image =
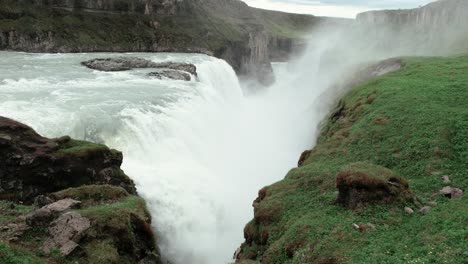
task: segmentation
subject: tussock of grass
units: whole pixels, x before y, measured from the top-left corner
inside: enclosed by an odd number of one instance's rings
[[[299,167],[290,171],[284,180],[267,187],[267,195],[255,211],[260,212],[264,206],[270,211],[281,210],[282,214],[274,222],[255,219],[246,226],[245,233],[251,236],[242,253],[243,258],[262,259],[262,263],[449,263],[464,263],[468,257],[467,194],[457,201],[434,195],[445,185],[440,177],[447,174],[452,181],[450,185],[466,191],[468,186],[468,109],[465,104],[468,97],[468,56],[445,58],[405,58],[405,67],[400,71],[381,77],[355,88],[343,98],[337,114],[329,120],[322,132],[317,145]],[[414,204],[410,201],[405,204],[375,204],[352,211],[334,204],[337,194],[335,176],[347,166],[357,162],[384,167],[407,180],[413,193],[423,204]],[[373,223],[377,230],[360,232],[353,229],[352,223]],[[427,215],[416,213],[420,206],[426,205],[430,201],[437,204]],[[404,205],[412,207],[416,212],[413,216],[405,214],[403,210]],[[362,166],[358,169],[370,174],[377,172],[372,168]]]

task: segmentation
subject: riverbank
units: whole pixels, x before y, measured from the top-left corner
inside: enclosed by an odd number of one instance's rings
[[[404,58],[404,68],[396,72],[377,78],[355,88],[343,98],[322,129],[317,145],[311,150],[304,152],[299,162],[299,166],[288,173],[285,179],[262,189],[254,203],[255,218],[244,228],[244,241],[239,256],[239,263],[426,263],[462,263],[466,259],[467,237],[466,222],[468,209],[465,195],[461,197],[452,193],[467,190],[468,185],[466,164],[468,149],[467,139],[468,115],[465,102],[468,97],[468,56],[441,58]],[[409,184],[410,196],[399,196],[397,189]]]

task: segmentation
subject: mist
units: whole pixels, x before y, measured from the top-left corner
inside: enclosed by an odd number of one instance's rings
[[[377,14],[369,13],[352,20],[331,24],[318,25],[310,32],[308,49],[298,58],[276,68],[276,82],[270,87],[255,87],[251,90],[252,82],[240,83],[233,69],[224,61],[203,55],[195,55],[190,61],[187,54],[168,55],[167,60],[183,60],[197,64],[199,80],[187,83],[164,81],[158,83],[137,72],[107,73],[90,73],[78,66],[71,66],[69,55],[60,54],[28,59],[38,59],[37,65],[23,67],[24,75],[28,74],[25,69],[34,68],[35,78],[23,77],[18,81],[6,80],[2,92],[9,98],[16,98],[19,89],[23,98],[35,98],[35,103],[25,99],[16,99],[0,105],[0,112],[30,125],[46,136],[68,135],[101,142],[124,152],[123,170],[135,180],[139,194],[147,201],[163,258],[173,264],[216,264],[232,262],[232,255],[242,242],[244,225],[253,218],[252,202],[261,188],[282,179],[290,169],[296,167],[301,152],[314,146],[322,124],[342,96],[354,86],[373,77],[396,70],[402,66],[397,61],[372,68],[384,59],[403,56],[421,56],[450,55],[467,51],[468,17],[466,1],[452,1],[456,7],[436,9],[430,6],[417,11],[401,11],[396,18],[386,12]],[[162,60],[158,55],[138,54],[158,62]],[[48,67],[49,71],[36,73],[41,66]],[[58,79],[54,76],[63,72],[69,74]],[[76,56],[74,65],[86,58]],[[46,65],[55,59],[63,63]],[[14,69],[9,75],[17,74]],[[38,113],[45,117],[37,118]],[[11,63],[19,60],[12,58]]]
[[[372,14],[344,24],[324,24],[314,29],[310,34],[310,43],[303,55],[277,71],[275,84],[265,89],[254,88],[255,93],[247,89],[252,85],[238,85],[233,78],[226,84],[226,72],[212,72],[208,74],[220,74],[211,85],[216,91],[199,91],[217,94],[219,98],[206,98],[204,94],[199,101],[186,102],[174,113],[168,112],[169,123],[156,125],[168,129],[166,143],[156,143],[154,152],[165,158],[162,162],[152,162],[143,157],[138,165],[129,162],[125,164],[128,171],[134,171],[134,166],[144,166],[150,164],[159,170],[149,182],[147,178],[138,180],[140,191],[150,203],[156,228],[162,238],[161,248],[164,255],[171,263],[227,263],[232,254],[242,241],[242,228],[253,216],[252,202],[260,188],[283,178],[290,169],[295,167],[301,152],[314,146],[322,122],[345,93],[353,86],[376,76],[396,70],[402,66],[397,60],[379,67],[370,67],[387,58],[403,56],[426,56],[455,54],[465,49],[466,28],[462,27],[465,20],[459,14],[441,21],[440,14],[429,9],[407,15],[407,22],[396,24],[391,20],[376,21]],[[436,18],[440,23],[426,23],[424,19],[430,21]],[[201,77],[209,72],[202,71]],[[220,90],[227,92],[219,94]]]

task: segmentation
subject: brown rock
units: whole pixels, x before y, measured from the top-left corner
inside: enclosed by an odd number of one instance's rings
[[[0,241],[15,241],[24,234],[24,232],[30,229],[30,227],[23,221],[16,223],[10,223],[4,226],[0,226]]]
[[[443,181],[443,183],[448,183],[446,184],[451,183],[451,181],[448,175],[445,175],[441,177]]]
[[[78,243],[83,236],[84,232],[89,229],[90,225],[89,219],[82,217],[79,213],[73,212],[69,212],[60,216],[59,218],[52,222],[48,229],[50,236],[43,244],[43,251],[48,254],[55,248],[59,249],[62,255],[65,256],[69,255],[78,245]]]
[[[404,209],[405,213],[410,215],[414,213],[414,210],[413,209],[409,207],[405,207]]]
[[[44,195],[38,195],[34,200],[34,205],[36,205],[38,207],[42,207],[49,204],[53,203],[53,200],[50,198]]]
[[[452,199],[458,199],[462,197],[463,195],[463,190],[461,190],[461,189],[448,186],[445,187],[439,191],[439,194],[443,195]]]
[[[26,223],[30,226],[47,226],[53,220],[61,213],[65,212],[71,209],[78,208],[81,202],[71,199],[67,198],[67,199],[60,200],[51,204],[45,206],[30,213],[26,217]]]
[[[191,79],[191,75],[185,72],[174,70],[165,70],[161,72],[152,72],[148,74],[148,76],[157,78],[158,79],[168,78],[169,79],[175,80],[190,81]]]
[[[432,208],[429,206],[425,206],[419,210],[419,213],[423,214],[427,214]]]

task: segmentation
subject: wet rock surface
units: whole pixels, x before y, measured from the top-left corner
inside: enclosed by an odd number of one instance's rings
[[[158,63],[148,60],[142,58],[134,57],[119,57],[117,58],[101,58],[89,60],[81,63],[82,65],[87,67],[91,69],[102,71],[124,71],[134,69],[148,68],[163,69],[169,69],[177,71],[182,71],[187,72],[193,75],[197,75],[197,69],[195,65],[188,63],[184,63],[168,62]],[[171,72],[166,75],[172,76],[174,71],[167,71]]]
[[[158,79],[168,78],[169,79],[176,80],[189,81],[191,80],[191,76],[187,73],[179,71],[171,70],[164,70],[166,71],[158,72],[152,72],[147,75]]]

